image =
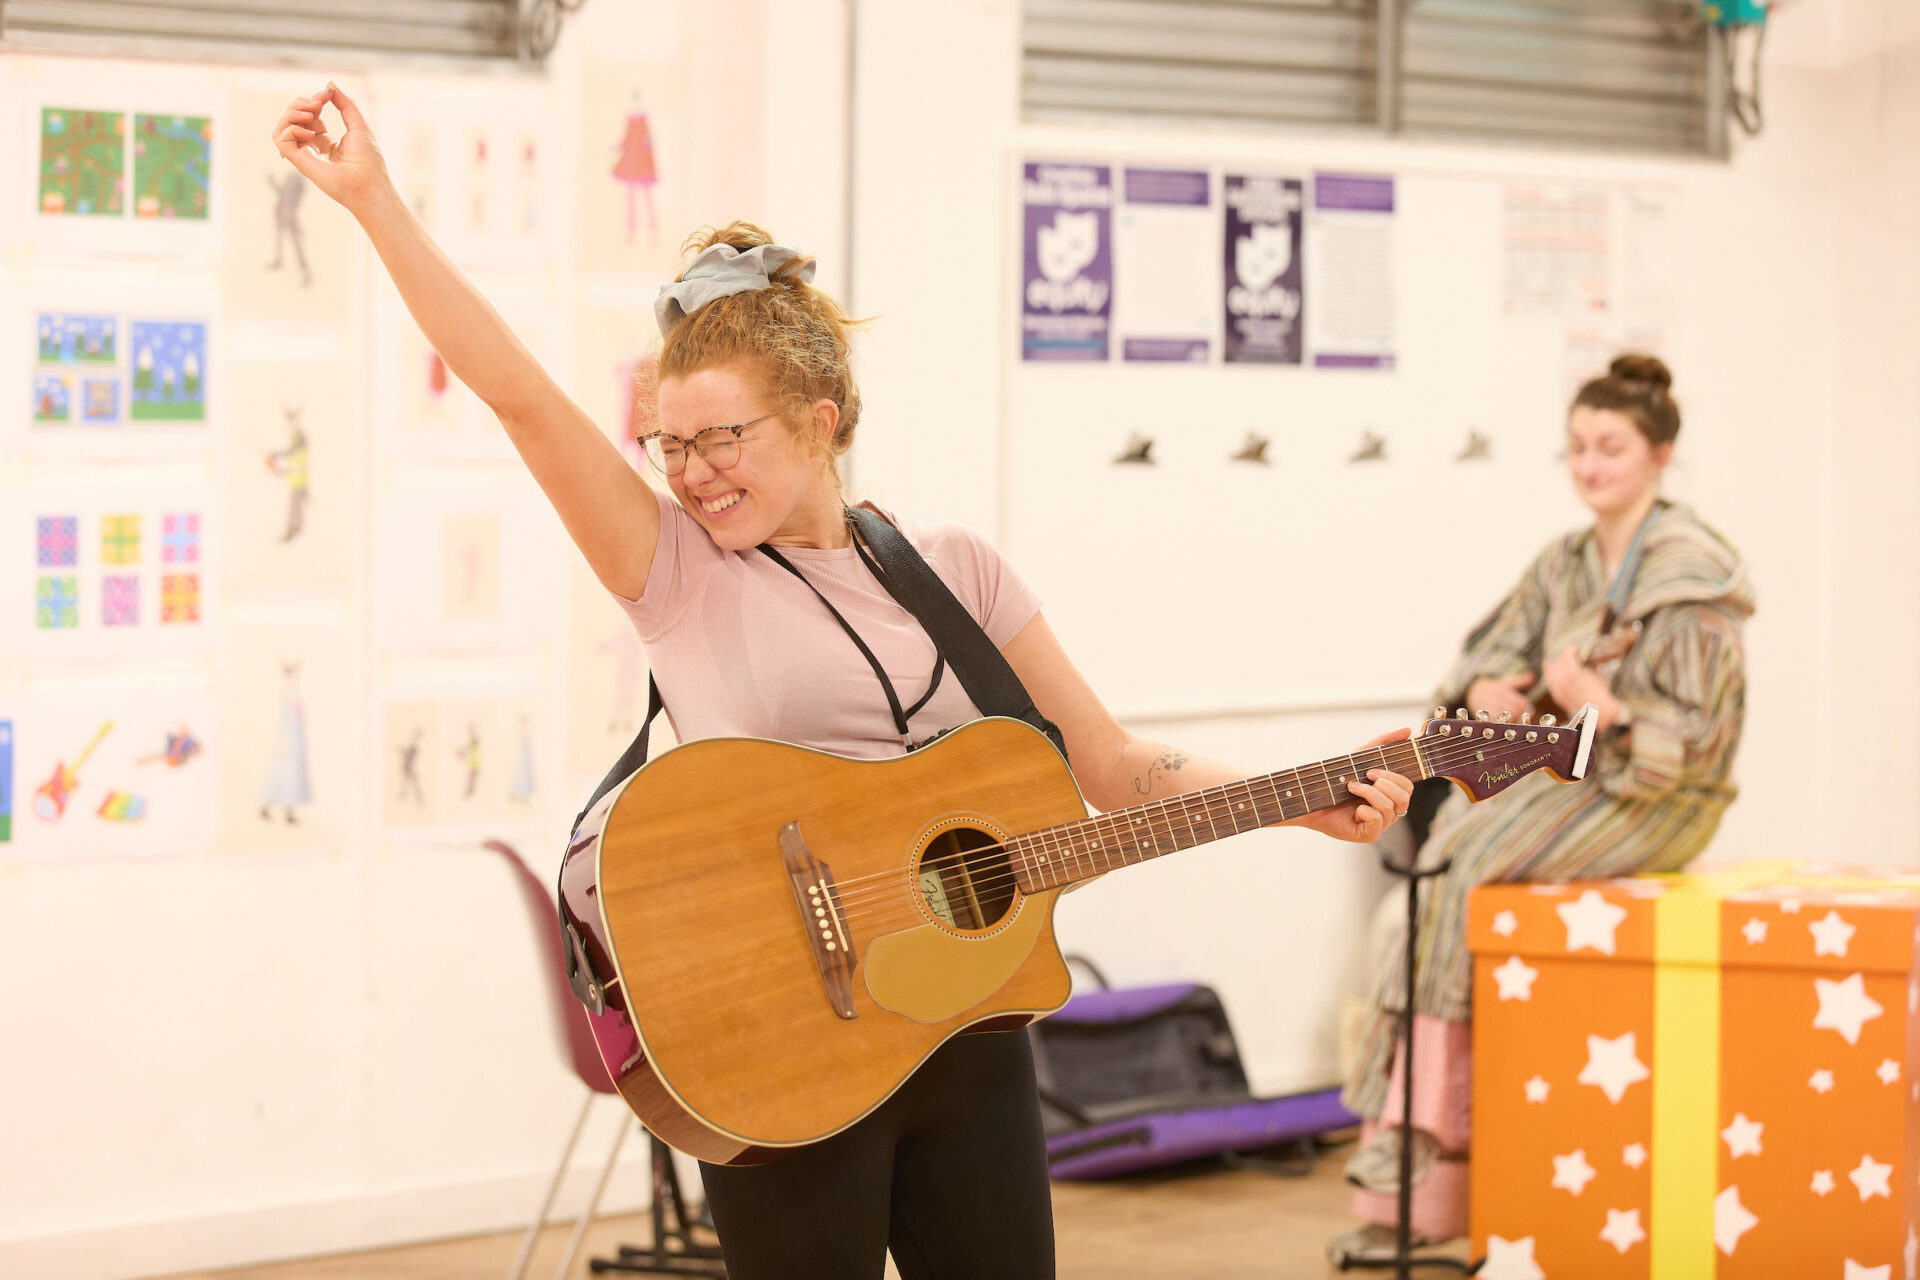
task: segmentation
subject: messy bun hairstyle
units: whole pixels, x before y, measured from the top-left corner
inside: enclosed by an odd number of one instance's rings
[[[658,380],[686,375],[700,369],[737,361],[750,363],[793,430],[800,431],[811,418],[811,404],[825,398],[839,406],[838,424],[828,445],[829,459],[848,450],[860,417],[861,399],[851,371],[851,333],[861,322],[853,320],[830,295],[797,277],[812,259],[801,255],[773,271],[771,287],[732,294],[705,303],[677,323],[664,337],[656,366],[644,368],[635,385],[636,421],[652,421]],[[737,220],[720,229],[702,228],[682,243],[682,254],[689,259],[715,244],[726,244],[741,252],[776,242],[763,227]]]
[[[1671,395],[1672,374],[1663,361],[1652,355],[1626,352],[1612,360],[1607,373],[1584,384],[1575,397],[1572,408],[1585,407],[1622,413],[1627,416],[1654,448],[1675,441],[1681,425],[1679,407]]]

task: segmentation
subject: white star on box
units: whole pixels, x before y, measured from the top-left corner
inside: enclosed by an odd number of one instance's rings
[[[1831,1070],[1822,1068],[1814,1071],[1808,1082],[1809,1086],[1817,1093],[1824,1095],[1834,1089],[1834,1078]]]
[[[1864,1023],[1880,1016],[1885,1011],[1881,1005],[1865,994],[1862,974],[1856,973],[1841,982],[1814,979],[1820,1007],[1812,1024],[1814,1028],[1834,1029],[1851,1045],[1857,1043]]]
[[[1891,1280],[1891,1263],[1873,1267],[1868,1267],[1846,1258],[1843,1280]]]
[[[1903,1257],[1906,1280],[1915,1280],[1917,1264],[1920,1264],[1920,1234],[1910,1225],[1908,1235],[1903,1250]]]
[[[1551,1085],[1542,1078],[1536,1075],[1524,1083],[1525,1098],[1528,1103],[1544,1103],[1547,1099]]]
[[[1626,909],[1605,899],[1598,891],[1588,889],[1575,902],[1558,904],[1554,909],[1567,928],[1566,950],[1570,952],[1590,947],[1607,955],[1616,954],[1615,931],[1628,914]]]
[[[1578,1083],[1594,1085],[1601,1088],[1611,1102],[1617,1104],[1631,1084],[1650,1079],[1650,1071],[1636,1056],[1635,1033],[1629,1032],[1613,1040],[1591,1035],[1587,1037],[1589,1059],[1577,1078]]]
[[[1761,1135],[1765,1125],[1751,1120],[1742,1113],[1737,1113],[1728,1127],[1719,1134],[1728,1145],[1730,1161],[1744,1156],[1762,1154]]]
[[[1723,1254],[1731,1257],[1741,1237],[1759,1223],[1759,1219],[1740,1203],[1738,1185],[1725,1188],[1714,1199],[1714,1237],[1716,1245]]]
[[[1870,1154],[1863,1155],[1860,1165],[1846,1175],[1857,1187],[1862,1203],[1875,1196],[1890,1198],[1889,1179],[1893,1166],[1875,1161]]]
[[[1539,974],[1538,970],[1527,965],[1516,955],[1491,972],[1499,987],[1498,998],[1502,1001],[1513,1000],[1530,1001],[1531,986]]]
[[[1848,923],[1834,911],[1830,910],[1825,917],[1808,925],[1815,942],[1814,956],[1830,955],[1842,958],[1846,957],[1850,940],[1856,931],[1856,927]]]
[[[1583,1149],[1577,1149],[1569,1155],[1552,1157],[1554,1175],[1550,1184],[1551,1188],[1564,1189],[1579,1197],[1587,1184],[1596,1176],[1596,1172],[1588,1162]]]
[[[1545,1274],[1534,1259],[1535,1238],[1531,1236],[1511,1241],[1497,1235],[1489,1235],[1486,1260],[1477,1273],[1484,1280],[1546,1280]]]
[[[1755,945],[1765,941],[1768,929],[1768,922],[1758,917],[1750,917],[1742,927],[1741,932],[1746,941],[1750,945]]]
[[[1636,1208],[1628,1211],[1607,1210],[1607,1226],[1599,1233],[1601,1239],[1614,1246],[1619,1253],[1623,1254],[1635,1244],[1647,1239],[1639,1220],[1640,1210]]]
[[[1810,1189],[1814,1194],[1823,1197],[1830,1193],[1835,1187],[1835,1181],[1831,1170],[1818,1170],[1813,1175]]]
[[[1874,1073],[1888,1086],[1898,1080],[1901,1072],[1901,1067],[1899,1063],[1891,1059],[1884,1059]]]
[[[1644,1164],[1648,1157],[1648,1152],[1644,1145],[1636,1142],[1628,1145],[1623,1150],[1622,1159],[1627,1166],[1636,1170]]]
[[[1497,936],[1505,938],[1513,935],[1517,929],[1517,918],[1511,910],[1500,910],[1495,916],[1491,924],[1491,930]]]

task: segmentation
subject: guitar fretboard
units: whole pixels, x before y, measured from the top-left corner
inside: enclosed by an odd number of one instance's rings
[[[1015,837],[1006,844],[1021,890],[1032,894],[1218,839],[1272,825],[1355,800],[1346,784],[1373,769],[1386,769],[1417,781],[1431,776],[1410,739],[1331,758],[1308,765],[1183,794]]]

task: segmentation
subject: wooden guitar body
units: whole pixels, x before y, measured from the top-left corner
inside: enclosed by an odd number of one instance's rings
[[[853,1124],[889,1097],[942,1042],[964,1029],[1015,1029],[1065,1003],[1071,984],[1051,928],[1056,889],[1022,894],[1001,841],[1087,816],[1069,768],[1045,737],[1016,720],[990,719],[969,724],[910,756],[866,762],[757,739],[711,739],[683,746],[653,761],[588,813],[562,870],[563,924],[576,930],[582,970],[598,993],[587,1003],[604,1059],[627,1104],[654,1132],[680,1150],[715,1163],[752,1163],[827,1137]]]

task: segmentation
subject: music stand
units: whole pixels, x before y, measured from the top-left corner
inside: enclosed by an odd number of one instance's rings
[[[1407,881],[1407,913],[1404,996],[1399,1021],[1399,1043],[1403,1062],[1395,1255],[1390,1258],[1342,1258],[1335,1263],[1337,1270],[1392,1270],[1397,1280],[1408,1280],[1413,1269],[1435,1268],[1467,1275],[1477,1274],[1484,1260],[1469,1261],[1451,1257],[1413,1254],[1411,1242],[1412,1174],[1413,1042],[1419,909],[1418,888],[1421,881],[1442,875],[1450,866],[1450,859],[1424,871],[1418,867],[1418,850],[1413,851],[1404,866],[1395,862],[1390,854],[1382,850],[1379,860],[1386,871]]]

